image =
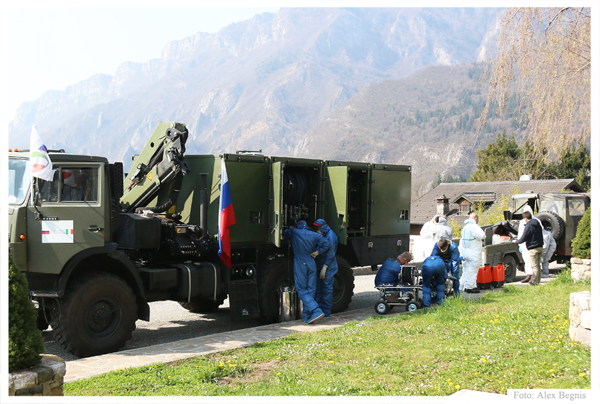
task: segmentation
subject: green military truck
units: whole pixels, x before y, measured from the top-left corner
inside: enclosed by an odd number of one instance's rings
[[[483,227],[486,234],[483,261],[495,266],[499,263],[504,263],[505,269],[505,278],[507,282],[513,282],[517,269],[524,270],[524,265],[518,245],[512,242],[516,237],[518,233],[519,222],[522,218],[522,214],[526,205],[530,206],[541,223],[543,228],[551,233],[556,242],[557,246],[551,260],[561,263],[568,262],[572,254],[572,247],[571,243],[577,232],[577,226],[591,202],[591,195],[587,193],[554,193],[540,194],[536,193],[516,194],[509,199],[509,210],[503,212],[506,220],[495,224]],[[505,241],[497,243],[493,241],[495,236],[506,236]]]
[[[575,238],[578,224],[591,203],[591,193],[566,192],[564,193],[530,193],[513,195],[509,203],[509,211],[505,211],[505,218],[512,222],[513,228],[518,229],[518,220],[522,219],[522,214],[526,205],[530,206],[537,217],[541,222],[544,229],[550,232],[556,241],[557,247],[552,260],[561,263],[568,262],[572,254],[572,247],[571,242]]]
[[[351,267],[374,266],[409,249],[411,170],[407,166],[263,156],[252,154],[184,155],[188,129],[181,123],[161,122],[141,153],[132,158],[132,169],[124,180],[123,163],[109,163],[106,158],[50,151],[54,174],[53,181],[31,180],[29,152],[9,152],[9,196],[10,250],[17,265],[27,276],[31,297],[39,310],[39,329],[45,329],[51,325],[57,341],[68,351],[81,357],[117,351],[130,339],[138,319],[149,321],[149,302],[173,299],[192,312],[214,311],[228,298],[232,317],[253,317],[265,322],[276,322],[279,315],[279,291],[282,286],[293,286],[292,250],[289,244],[281,238],[283,230],[302,218],[309,223],[323,217],[340,239],[337,254],[339,271],[334,280],[334,313],[347,309],[353,295],[354,279]],[[226,166],[236,222],[230,229],[232,264],[230,269],[219,258],[217,240],[222,159]]]

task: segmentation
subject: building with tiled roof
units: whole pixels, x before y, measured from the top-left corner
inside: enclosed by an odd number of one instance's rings
[[[495,182],[473,182],[443,183],[411,203],[411,235],[419,235],[422,225],[433,218],[437,214],[445,214],[449,219],[454,218],[461,224],[467,217],[471,210],[471,206],[476,203],[482,202],[490,206],[500,200],[503,194],[508,197],[516,193],[555,193],[563,191],[586,192],[574,179],[557,179],[552,180],[505,181]]]

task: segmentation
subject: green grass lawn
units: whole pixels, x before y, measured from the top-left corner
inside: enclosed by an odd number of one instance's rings
[[[533,287],[505,286],[502,293],[487,293],[478,300],[450,299],[440,307],[397,316],[374,316],[362,322],[353,322],[335,329],[293,335],[278,340],[259,343],[249,347],[173,363],[122,370],[66,384],[64,388],[64,396],[83,395],[155,395],[192,396],[196,395],[273,396],[403,395],[412,396],[446,396],[465,389],[506,394],[507,389],[590,389],[591,349],[569,339],[569,294],[590,289],[590,283],[572,283],[566,272],[555,280],[543,286]]]

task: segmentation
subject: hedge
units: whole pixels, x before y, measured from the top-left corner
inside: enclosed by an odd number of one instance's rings
[[[25,275],[17,268],[9,253],[9,371],[25,369],[40,363],[40,354],[44,352],[44,344],[41,331],[37,327],[37,312],[28,296],[29,292],[28,285]]]
[[[591,207],[588,208],[579,223],[577,227],[576,237],[572,241],[572,247],[573,249],[572,256],[579,258],[585,258],[583,259],[591,258]]]

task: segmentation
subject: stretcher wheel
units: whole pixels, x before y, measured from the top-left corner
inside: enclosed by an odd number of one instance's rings
[[[387,302],[383,301],[376,303],[376,304],[374,308],[377,313],[381,315],[385,314],[388,310],[389,312],[389,305]]]
[[[408,302],[406,306],[408,312],[413,312],[420,308],[419,302],[412,300]]]

